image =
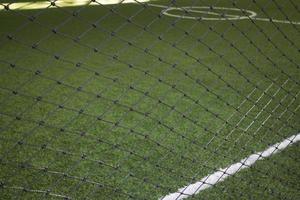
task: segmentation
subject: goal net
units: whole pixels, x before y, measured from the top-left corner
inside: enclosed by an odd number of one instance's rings
[[[0,199],[132,199],[143,200],[156,199],[172,200],[193,197],[197,199],[297,199],[299,195],[299,121],[300,5],[298,0],[223,1],[215,0],[70,0],[0,1]]]

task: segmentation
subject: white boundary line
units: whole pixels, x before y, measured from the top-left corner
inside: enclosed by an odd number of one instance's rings
[[[275,19],[271,18],[272,19],[266,18],[257,18],[257,13],[253,11],[239,8],[223,7],[212,7],[215,11],[216,10],[239,11],[243,13],[244,15],[240,15],[226,14],[221,15],[221,14],[216,12],[208,11],[203,10],[203,11],[196,9],[202,9],[211,10],[211,7],[203,6],[192,6],[176,7],[161,5],[157,4],[147,3],[148,6],[154,7],[163,8],[162,13],[163,14],[170,17],[174,17],[183,19],[187,19],[198,20],[198,19],[205,20],[218,20],[222,21],[231,20],[244,20],[251,19],[261,21],[287,24],[300,25],[300,22],[296,21],[292,21]],[[151,1],[149,0],[97,0],[98,3],[92,2],[88,0],[77,0],[73,1],[69,0],[59,0],[55,1],[56,5],[60,7],[66,7],[81,6],[89,4],[91,6],[97,6],[99,2],[103,5],[121,4],[132,3],[143,3]],[[49,1],[41,1],[39,2],[24,2],[2,3],[0,5],[0,11],[5,9],[5,6],[9,6],[10,9],[15,10],[40,9],[48,8],[56,8],[56,6],[49,7],[50,3]],[[168,12],[174,10],[186,11],[193,13],[199,13],[216,16],[220,17],[197,17],[174,14]],[[245,15],[245,13],[247,13],[250,15]]]
[[[217,7],[213,7],[214,10],[219,10],[234,11],[238,11],[243,13],[247,13],[250,15],[234,15],[224,14],[222,17],[220,13],[209,11],[204,11],[206,10],[210,10],[210,7],[206,6],[187,6],[185,7],[173,7],[167,8],[161,12],[164,13],[162,14],[172,17],[176,17],[186,19],[200,19],[200,17],[185,16],[173,14],[170,14],[169,11],[176,10],[182,11],[186,11],[192,13],[201,13],[205,14],[219,16],[217,17],[201,17],[201,20],[239,20],[252,18],[253,19],[258,14],[253,11],[244,9],[234,8]],[[198,9],[206,9],[204,10],[196,10]]]
[[[240,161],[225,168],[222,168],[211,174],[203,178],[197,182],[184,187],[180,188],[177,192],[169,194],[159,199],[161,200],[179,200],[184,199],[197,194],[201,191],[211,187],[218,183],[223,181],[227,178],[235,174],[241,170],[249,167],[253,165],[256,161],[261,160],[277,153],[291,145],[299,141],[300,141],[300,133],[296,134],[298,135],[294,135],[286,139],[279,143],[274,144],[265,150],[264,151],[255,153],[245,158]]]
[[[253,19],[253,20],[269,22],[280,23],[298,25],[300,25],[300,21],[294,21],[282,20],[270,18],[262,18],[256,17],[257,13],[253,11],[244,9],[237,8],[223,7],[213,7],[214,10],[216,10],[239,11],[243,13],[247,13],[250,15],[234,15],[224,14],[222,17],[220,13],[209,11],[205,11],[195,10],[198,9],[211,9],[210,7],[206,6],[194,6],[176,7],[172,7],[161,5],[148,3],[149,6],[163,8],[162,13],[163,14],[170,17],[173,17],[185,19],[189,19],[198,20],[198,19],[205,20],[218,20],[222,21],[229,20],[238,20]],[[169,13],[169,11],[173,11],[171,10],[178,10],[192,12],[197,13],[201,13],[211,15],[216,15],[220,17],[199,17],[187,16]]]
[[[270,21],[277,23],[292,24],[296,25],[300,25],[300,22],[294,21],[280,20],[275,19],[261,18],[252,18],[255,20],[261,21],[272,22]]]

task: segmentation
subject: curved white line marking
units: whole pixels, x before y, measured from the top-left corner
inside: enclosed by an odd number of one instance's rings
[[[224,10],[239,11],[243,13],[244,14],[245,12],[251,15],[247,16],[248,15],[240,15],[224,14],[223,17],[220,13],[209,11],[204,11],[194,10],[197,9],[208,9],[213,10],[209,7],[205,6],[195,6],[177,7],[167,6],[155,4],[148,4],[150,3],[146,4],[153,7],[165,8],[162,10],[162,14],[167,15],[165,16],[180,18],[185,19],[200,20],[198,19],[205,20],[218,20],[222,21],[229,20],[238,20],[253,19],[253,20],[269,22],[280,23],[287,24],[300,25],[300,21],[296,21],[282,20],[270,18],[262,18],[256,17],[257,15],[258,14],[253,11],[244,9],[237,8],[223,7],[213,7],[214,10]],[[222,17],[196,17],[168,13],[173,10],[187,11],[190,12],[199,13],[211,15],[217,15]]]
[[[213,7],[213,10],[237,11],[242,13],[243,14],[247,13],[250,15],[242,15],[224,14],[223,16],[219,13],[210,11],[206,11],[198,10],[196,9],[201,9],[212,10],[210,7],[206,6],[187,6],[185,7],[169,7],[162,11],[163,14],[168,16],[181,18],[188,19],[192,19],[211,20],[239,20],[253,18],[257,15],[254,11],[244,9],[234,8],[217,7]],[[220,17],[201,17],[185,16],[173,14],[169,13],[169,12],[174,10],[187,11],[187,12],[194,13],[201,13],[211,15],[216,15]]]
[[[197,182],[181,188],[176,192],[165,196],[159,199],[162,200],[179,200],[187,198],[193,195],[197,194],[201,191],[213,186],[214,185],[225,180],[227,178],[233,175],[243,169],[248,168],[253,165],[256,161],[261,160],[277,153],[291,145],[299,141],[300,141],[300,133],[296,134],[298,135],[294,135],[286,139],[279,143],[274,144],[265,150],[261,152],[255,153],[243,159],[237,163],[231,165],[225,168],[222,168],[211,174],[203,178]]]

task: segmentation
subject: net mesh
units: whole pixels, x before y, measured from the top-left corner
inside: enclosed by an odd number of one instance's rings
[[[76,1],[58,0],[29,2],[21,1],[0,1],[0,115],[0,192],[3,199],[57,199],[159,199],[216,171],[283,140],[299,132],[299,120],[300,6],[297,0],[226,1],[162,0],[152,1],[106,0]],[[266,159],[211,189],[194,196],[183,190],[173,200],[191,196],[196,199],[241,198],[252,199],[296,199],[299,194],[299,143],[271,158]],[[212,185],[204,180],[204,185]]]

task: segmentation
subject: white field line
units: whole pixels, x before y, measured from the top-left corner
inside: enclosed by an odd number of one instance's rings
[[[162,14],[166,15],[166,16],[179,18],[184,19],[192,19],[196,20],[200,19],[200,17],[187,16],[175,14],[167,13],[172,10],[177,10],[186,11],[192,13],[201,13],[211,15],[217,15],[221,17],[202,17],[201,16],[201,20],[210,20],[217,21],[215,20],[223,21],[252,19],[254,20],[261,21],[279,23],[289,24],[300,25],[300,22],[298,21],[281,20],[272,18],[264,18],[256,17],[257,13],[253,11],[239,8],[221,7],[214,7],[215,10],[224,10],[231,11],[229,10],[237,11],[241,11],[241,13],[245,12],[249,13],[249,16],[243,15],[233,15],[225,14],[222,18],[220,13],[208,11],[204,11],[196,10],[197,9],[210,9],[210,7],[204,6],[195,6],[177,7],[167,6],[155,4],[150,4],[148,3],[149,6],[163,8]]]
[[[163,14],[172,17],[174,17],[186,19],[196,19],[194,20],[200,19],[200,17],[187,16],[183,15],[174,14],[168,13],[173,10],[177,10],[186,12],[191,13],[200,13],[209,15],[218,16],[219,17],[201,17],[201,21],[202,20],[214,20],[212,21],[219,20],[225,20],[223,21],[232,20],[238,20],[247,19],[256,17],[257,13],[254,12],[250,10],[236,8],[216,7],[212,7],[215,11],[219,10],[232,11],[238,11],[242,13],[247,13],[250,15],[232,15],[224,14],[223,17],[220,13],[209,11],[207,10],[211,10],[211,8],[207,6],[187,6],[183,7],[171,7],[167,8],[162,11]],[[196,9],[206,9],[204,10],[198,10]]]
[[[240,20],[251,19],[261,21],[279,23],[289,24],[300,25],[300,22],[296,21],[281,20],[277,19],[261,18],[256,17],[257,13],[254,12],[254,11],[237,8],[223,7],[214,7],[214,9],[219,10],[232,10],[237,11],[246,12],[250,14],[249,16],[243,15],[233,15],[225,14],[222,18],[220,13],[208,11],[200,11],[195,9],[210,9],[210,7],[204,6],[197,6],[177,7],[148,3],[147,5],[154,7],[163,8],[162,13],[163,14],[170,17],[175,17],[185,19],[192,19],[196,20],[200,18],[198,17],[186,16],[167,13],[172,10],[178,10],[211,15],[216,15],[221,17],[201,17],[202,20],[214,20],[212,21],[219,20],[223,21],[232,20]],[[26,2],[0,3],[0,10],[4,10],[6,5],[12,10],[23,10],[40,9],[51,8],[64,7],[68,7],[81,6],[89,4],[89,6],[99,6],[99,4],[104,5],[120,4],[133,3],[143,3],[151,1],[149,0],[97,0],[97,2],[90,2],[90,0],[57,0],[55,2],[56,6],[50,6],[49,8],[50,3],[49,1],[31,2]]]
[[[265,18],[258,18],[256,17],[252,19],[256,20],[261,21],[271,22],[272,19],[272,22],[279,23],[289,24],[300,25],[300,22],[295,21],[281,20],[275,19],[271,18],[273,19]]]
[[[286,139],[279,143],[277,143],[271,146],[264,151],[255,153],[245,158],[240,161],[225,168],[222,168],[211,174],[203,178],[197,182],[184,187],[180,188],[177,192],[169,194],[159,199],[161,200],[179,200],[184,199],[197,194],[201,191],[211,187],[218,183],[223,181],[227,178],[235,174],[241,170],[249,167],[253,165],[256,161],[261,160],[277,153],[291,145],[299,141],[300,141],[300,133],[296,134],[298,135],[294,135]]]
[[[156,4],[148,3],[146,4],[153,7],[164,8],[169,8],[173,6],[162,5]]]

